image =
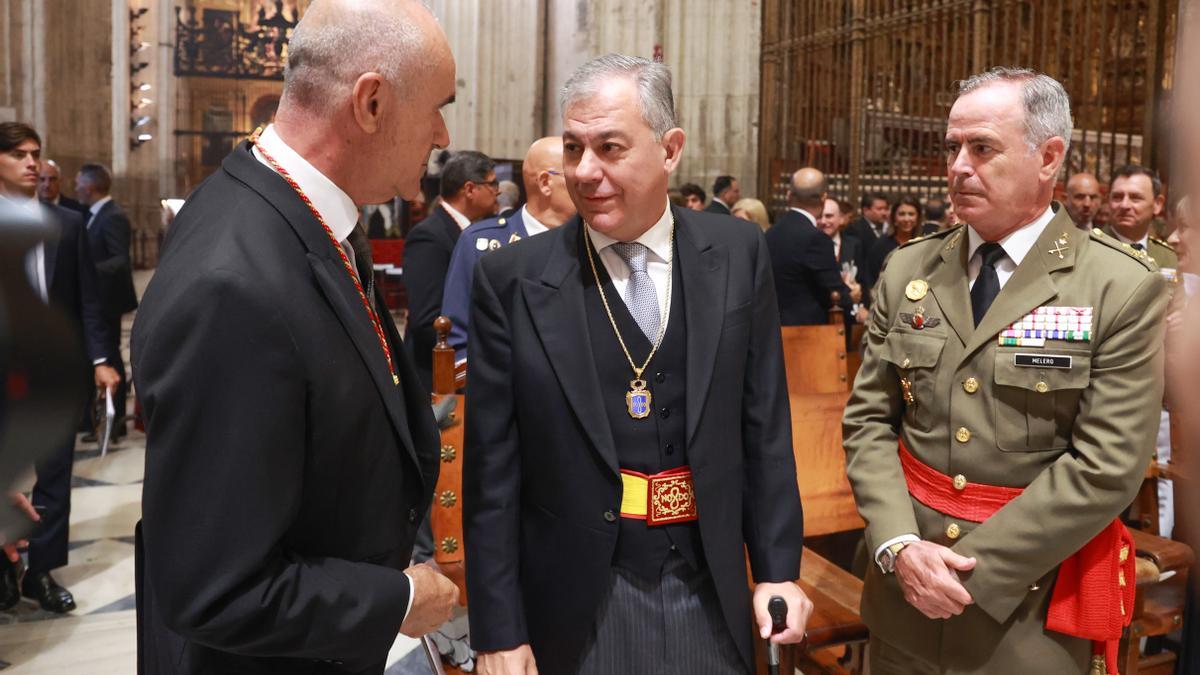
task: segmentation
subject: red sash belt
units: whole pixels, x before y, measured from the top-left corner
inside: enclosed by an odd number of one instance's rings
[[[1104,658],[1107,663],[1107,672],[1116,675],[1119,642],[1123,629],[1130,624],[1135,592],[1135,569],[1133,540],[1123,523],[1118,518],[1061,564],[1047,615],[1046,628],[1064,634],[1093,641],[1093,654]],[[909,492],[917,501],[945,515],[967,521],[981,523],[1022,493],[1024,489],[968,483],[958,490],[953,479],[924,464],[909,452],[902,440],[899,445],[899,454]]]

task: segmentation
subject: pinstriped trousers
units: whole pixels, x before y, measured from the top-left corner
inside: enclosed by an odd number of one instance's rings
[[[600,606],[593,634],[585,645],[578,675],[710,675],[747,674],[746,667],[741,659],[721,611],[712,580],[707,570],[694,570],[678,552],[667,557],[659,581],[646,580],[622,569],[613,568],[609,593]]]

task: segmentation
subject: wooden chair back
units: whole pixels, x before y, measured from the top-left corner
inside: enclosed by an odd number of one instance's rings
[[[803,326],[784,326],[781,333],[787,374],[789,396],[817,393],[833,393],[850,391],[844,326],[839,324]]]
[[[441,465],[432,505],[431,520],[434,548],[434,560],[442,570],[460,589],[460,605],[466,606],[465,564],[462,507],[462,481],[465,409],[465,396],[456,393],[456,372],[453,348],[446,342],[452,325],[448,318],[440,316],[434,322],[437,339],[433,352],[433,386],[432,401],[434,405],[445,403],[447,399],[454,399],[454,408],[448,420],[442,425],[440,455]]]

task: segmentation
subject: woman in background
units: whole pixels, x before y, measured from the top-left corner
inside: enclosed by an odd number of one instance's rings
[[[892,206],[889,222],[889,234],[881,237],[871,245],[867,253],[866,274],[865,280],[872,288],[880,274],[885,260],[892,251],[913,238],[919,225],[922,209],[921,201],[915,196],[907,195],[902,197]]]
[[[731,210],[731,215],[757,224],[764,233],[771,226],[765,206],[760,200],[749,198],[744,198],[737,201]]]

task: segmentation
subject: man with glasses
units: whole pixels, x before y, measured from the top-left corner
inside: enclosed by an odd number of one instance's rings
[[[561,137],[546,137],[533,142],[523,162],[522,176],[527,194],[527,204],[510,216],[491,218],[474,224],[465,230],[454,248],[444,289],[442,311],[452,322],[450,344],[456,349],[456,360],[466,359],[470,300],[475,265],[484,254],[559,226],[576,213],[563,177],[563,145]]]
[[[442,313],[443,290],[454,247],[463,232],[472,223],[494,215],[499,185],[491,158],[476,151],[461,151],[454,154],[443,166],[440,182],[441,206],[433,209],[429,216],[415,227],[406,238],[403,266],[403,279],[409,295],[409,312],[404,342],[411,351],[423,386],[428,391],[432,386],[432,349],[437,340],[432,322]]]

